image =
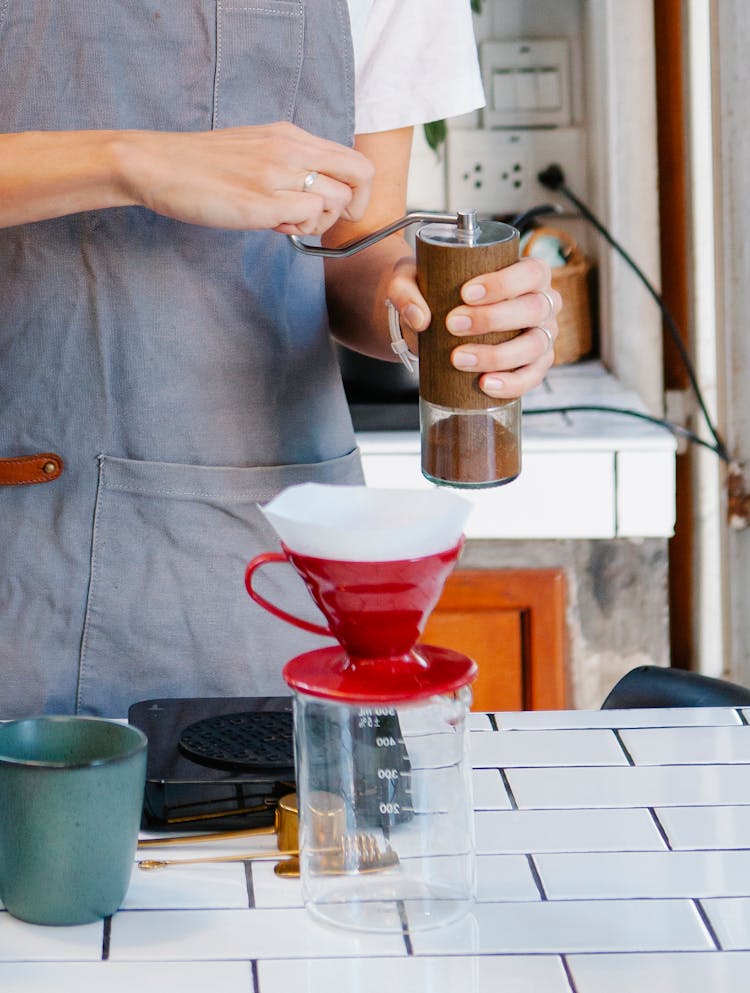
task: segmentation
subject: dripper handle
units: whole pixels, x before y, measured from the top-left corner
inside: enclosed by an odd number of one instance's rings
[[[309,632],[329,638],[334,636],[329,628],[306,621],[291,614],[272,603],[260,594],[252,585],[252,578],[257,569],[266,564],[273,562],[288,563],[287,557],[281,553],[275,552],[267,552],[259,555],[252,559],[246,568],[245,577],[245,584],[248,594],[255,602],[278,618]]]

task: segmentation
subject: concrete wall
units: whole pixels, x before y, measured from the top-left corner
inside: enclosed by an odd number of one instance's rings
[[[566,574],[569,679],[572,695],[570,705],[578,709],[598,709],[612,686],[631,668],[645,664],[669,665],[667,539],[615,539],[590,541],[468,541],[460,565],[467,568],[563,568]]]

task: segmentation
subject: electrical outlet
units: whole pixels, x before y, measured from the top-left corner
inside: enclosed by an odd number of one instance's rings
[[[563,168],[568,186],[585,198],[587,193],[585,134],[582,128],[570,128],[507,130],[449,130],[446,147],[447,189],[447,210],[452,211],[473,207],[481,212],[501,215],[521,212],[551,198],[551,192],[538,182],[537,175],[551,163],[557,163]]]

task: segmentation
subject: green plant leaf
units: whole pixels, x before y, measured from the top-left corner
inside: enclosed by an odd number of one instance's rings
[[[446,123],[443,119],[424,124],[424,132],[427,143],[432,150],[437,152],[438,148],[445,142],[447,131]]]
[[[481,14],[482,10],[482,0],[471,0],[471,8],[473,12],[477,14]]]

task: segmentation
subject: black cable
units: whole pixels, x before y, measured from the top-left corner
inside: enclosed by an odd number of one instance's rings
[[[548,189],[560,192],[565,196],[620,255],[642,282],[660,309],[671,337],[682,361],[698,404],[706,424],[714,440],[714,445],[706,445],[724,461],[728,463],[732,461],[725,444],[713,423],[706,407],[692,364],[677,323],[658,292],[637,264],[584,202],[566,186],[563,170],[557,165],[551,165],[538,175],[539,182]],[[692,436],[692,440],[698,441],[697,436]]]
[[[529,224],[529,222],[538,216],[554,213],[560,213],[561,209],[557,205],[545,203],[528,209],[512,218],[510,224],[522,233]]]
[[[720,451],[717,446],[702,438],[688,429],[667,420],[633,409],[593,404],[576,404],[543,408],[523,409],[523,417],[544,414],[559,414],[593,412],[602,412],[629,416],[643,420],[665,428],[671,433],[708,449],[728,464],[732,461],[725,451]]]

